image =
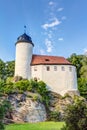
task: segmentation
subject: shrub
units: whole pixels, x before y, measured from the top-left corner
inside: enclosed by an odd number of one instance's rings
[[[54,121],[60,121],[60,112],[58,111],[51,111],[49,114],[49,119],[47,120]]]
[[[84,100],[80,100],[78,97],[77,101],[76,99],[73,105],[68,105],[66,110],[65,119],[66,126],[65,126],[60,130],[87,130],[87,105]]]
[[[49,92],[47,88],[46,89],[46,85],[43,81],[39,81],[38,84],[37,92],[42,96],[42,99],[43,103],[47,106],[45,107],[49,107],[49,101],[50,97],[49,96]]]
[[[13,88],[20,90],[18,91],[24,90],[22,91],[26,91],[28,87],[30,84],[29,85],[29,80],[21,80],[15,83],[14,84],[15,87]]]
[[[6,113],[11,109],[11,105],[9,101],[5,100],[2,102],[0,102],[0,130],[4,130],[5,129],[4,124],[4,118]]]
[[[10,83],[6,83],[4,86],[4,93],[11,94],[9,93],[13,93],[14,85],[12,82],[8,82]]]

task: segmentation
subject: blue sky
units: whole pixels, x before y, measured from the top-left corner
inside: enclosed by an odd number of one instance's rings
[[[68,57],[73,53],[82,54],[87,51],[87,0],[0,0],[0,58],[5,61],[10,61],[15,59],[15,43],[17,39],[17,37],[24,33],[24,25],[26,25],[26,31],[28,35],[30,35],[35,46],[34,47],[33,53],[36,54],[54,55]]]

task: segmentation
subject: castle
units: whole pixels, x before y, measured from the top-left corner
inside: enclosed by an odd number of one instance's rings
[[[45,82],[46,83],[49,90],[60,94],[63,95],[67,92],[70,91],[77,91],[77,82],[76,67],[73,65],[67,60],[63,57],[54,56],[40,55],[33,55],[33,49],[34,45],[30,36],[28,36],[25,32],[24,34],[20,36],[17,38],[16,47],[16,51],[15,68],[15,76],[21,76],[25,79],[37,78],[37,80],[41,80]]]

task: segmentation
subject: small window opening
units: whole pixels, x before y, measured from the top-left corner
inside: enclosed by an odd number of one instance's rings
[[[72,67],[69,67],[69,71],[71,72],[72,71]]]
[[[51,61],[49,59],[45,59],[45,61]]]
[[[61,71],[65,71],[65,69],[63,65],[61,69],[63,70]]]
[[[54,66],[54,71],[57,71],[57,66]]]
[[[37,67],[35,65],[34,70],[35,71],[37,71]]]
[[[48,70],[46,71],[50,71],[50,67],[48,65],[46,69]]]

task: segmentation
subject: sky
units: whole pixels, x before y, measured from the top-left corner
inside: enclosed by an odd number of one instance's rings
[[[10,61],[15,60],[15,44],[17,40],[18,37],[24,33],[24,27],[26,24],[26,33],[31,37],[34,44],[33,52],[34,54],[51,55],[58,56],[62,56],[66,58],[70,56],[73,53],[80,54],[84,54],[87,50],[87,0],[0,0],[0,58],[4,61]]]

